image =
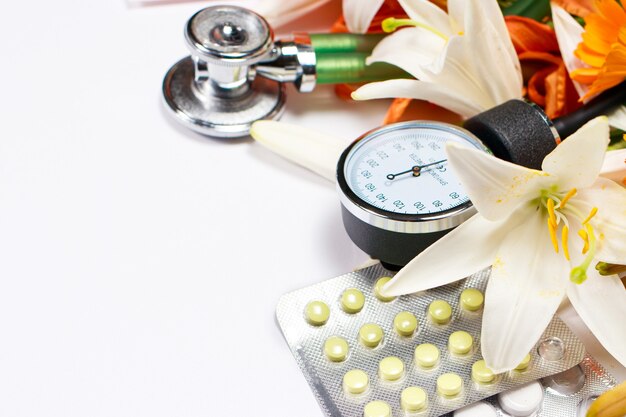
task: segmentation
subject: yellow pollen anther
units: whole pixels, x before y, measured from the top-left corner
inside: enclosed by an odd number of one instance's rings
[[[578,232],[579,237],[580,236],[584,243],[584,246],[582,250],[582,254],[586,254],[589,249],[589,239],[588,235],[586,231],[582,229],[581,228]]]
[[[546,202],[548,211],[550,224],[554,224],[556,227],[556,218],[554,210],[555,205],[553,200],[549,197]]]
[[[594,217],[598,210],[597,207],[593,207],[590,213],[586,219],[581,223],[584,225],[585,225]]]
[[[564,197],[559,204],[557,208],[560,209],[564,208],[566,203],[577,193],[577,189],[576,188],[572,188]]]
[[[562,232],[561,241],[563,248],[563,252],[565,257],[569,262],[570,258],[568,244],[568,238],[569,230],[567,226],[568,225],[563,225]]]
[[[548,220],[548,227],[552,243],[554,247],[556,253],[558,253],[559,252],[558,243],[556,236],[556,226],[554,222],[553,224],[550,218]]]

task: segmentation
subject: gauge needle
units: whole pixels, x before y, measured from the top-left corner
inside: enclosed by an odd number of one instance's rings
[[[439,164],[443,162],[447,161],[447,159],[443,159],[445,160],[442,160],[423,165],[416,165],[412,167],[408,170],[394,174],[389,174],[385,177],[389,180],[393,180],[398,176],[409,173],[412,173],[413,176],[416,177],[420,176],[422,169],[431,166]]]

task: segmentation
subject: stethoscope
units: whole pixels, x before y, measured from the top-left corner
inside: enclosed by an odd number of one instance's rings
[[[264,18],[250,10],[234,6],[215,6],[200,10],[189,19],[184,30],[185,43],[191,54],[173,65],[164,78],[162,90],[166,106],[175,119],[186,127],[208,136],[230,138],[247,136],[252,123],[258,120],[273,120],[279,118],[285,105],[285,84],[292,83],[300,93],[312,92],[317,84],[328,84],[371,81],[408,76],[404,72],[390,65],[379,63],[366,67],[365,60],[382,35],[327,34],[294,34],[288,39],[275,41],[272,29]]]
[[[551,121],[537,105],[520,100],[511,100],[466,120],[463,127],[429,121],[417,121],[383,126],[364,134],[344,151],[338,163],[337,180],[344,224],[349,236],[362,250],[392,269],[403,266],[418,253],[473,215],[475,210],[455,175],[447,166],[443,149],[446,142],[456,141],[526,167],[540,169],[543,158],[555,148],[562,138],[566,138],[589,120],[626,101],[626,81],[600,95],[578,110]],[[271,28],[262,17],[249,10],[232,6],[217,6],[203,9],[190,18],[185,29],[185,40],[192,55],[179,61],[168,72],[162,85],[165,102],[177,120],[190,129],[209,136],[229,138],[247,136],[254,121],[278,119],[285,104],[284,83],[293,83],[299,92],[311,92],[318,83],[369,81],[407,75],[390,66],[366,67],[364,61],[381,36],[341,35],[296,35],[285,41],[274,41]]]

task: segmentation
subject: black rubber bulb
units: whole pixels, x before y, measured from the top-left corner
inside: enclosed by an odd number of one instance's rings
[[[588,121],[600,115],[606,114],[613,108],[626,102],[626,81],[604,92],[574,112],[551,121],[537,105],[519,100],[511,100],[475,116],[465,122],[464,127],[478,137],[493,153],[497,157],[524,166],[535,169],[541,169],[541,164],[545,156],[554,149],[561,139],[565,139]]]

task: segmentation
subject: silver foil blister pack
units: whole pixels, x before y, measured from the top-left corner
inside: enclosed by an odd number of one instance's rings
[[[593,401],[602,393],[616,386],[616,381],[601,364],[597,362],[594,358],[587,354],[579,365],[560,373],[546,377],[533,383],[539,385],[543,394],[543,398],[535,404],[532,396],[525,397],[528,413],[520,412],[509,413],[503,409],[502,397],[524,388],[519,387],[484,400],[483,402],[490,404],[490,409],[478,403],[446,415],[446,417],[508,417],[514,416],[553,417],[585,417],[587,411]]]
[[[391,407],[393,416],[440,416],[467,405],[528,382],[572,368],[584,359],[584,347],[574,334],[558,319],[553,319],[535,347],[530,351],[531,361],[525,371],[512,371],[497,375],[493,383],[479,384],[471,379],[472,365],[482,358],[480,351],[480,337],[482,310],[471,312],[460,308],[459,299],[462,290],[473,288],[484,293],[490,269],[477,273],[464,280],[420,293],[398,297],[391,302],[382,302],[374,295],[374,285],[379,278],[394,275],[379,265],[375,265],[283,295],[279,301],[276,312],[279,325],[296,360],[326,416],[362,416],[365,405],[374,400],[384,401]],[[427,393],[428,407],[418,413],[407,413],[400,407],[400,396],[403,389],[412,386],[420,387]],[[439,362],[433,369],[422,369],[414,364],[414,352],[416,345],[430,343],[438,347],[441,354]],[[354,396],[343,391],[343,377],[346,372],[356,369],[366,372],[369,378],[369,388],[364,394]],[[382,380],[377,372],[380,360],[390,356],[400,357],[404,365],[404,375],[400,380],[392,382]],[[463,379],[462,393],[452,398],[437,395],[436,382],[438,377],[446,373],[455,373]],[[473,349],[469,354],[461,356],[453,355],[447,349],[449,335],[460,330],[467,332],[473,337]],[[348,341],[349,353],[343,362],[331,362],[324,353],[324,341],[333,336],[338,336]],[[355,314],[345,313],[340,304],[341,293],[348,288],[357,288],[365,295],[364,309]],[[383,330],[384,336],[382,344],[372,350],[359,342],[358,333],[361,326],[368,323],[377,323]],[[403,311],[411,312],[417,317],[419,324],[417,332],[411,337],[399,336],[393,326],[394,316]],[[310,301],[323,301],[330,309],[330,317],[324,325],[316,326],[310,325],[305,318],[304,311]],[[446,300],[452,308],[452,318],[447,325],[434,324],[428,317],[428,307],[433,300]],[[557,355],[551,350],[555,340],[565,349]],[[548,351],[548,360],[538,353]],[[528,312],[528,318],[532,321],[532,312]]]

